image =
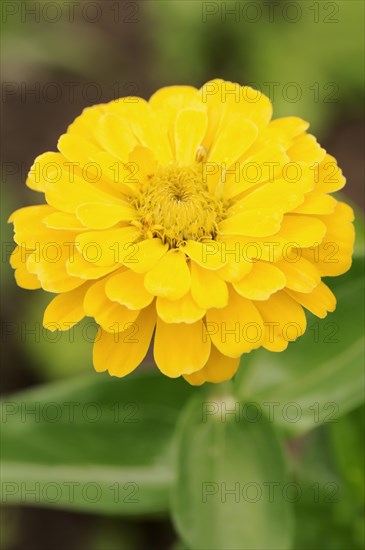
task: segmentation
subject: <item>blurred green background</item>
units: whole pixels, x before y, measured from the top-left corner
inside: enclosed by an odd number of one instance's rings
[[[364,148],[363,97],[364,3],[359,0],[342,0],[334,2],[304,0],[295,2],[265,0],[225,2],[146,0],[141,2],[132,1],[68,2],[2,2],[2,9],[2,209],[2,321],[3,357],[2,384],[5,394],[49,381],[91,371],[91,343],[79,337],[83,328],[75,328],[75,340],[72,344],[68,334],[58,335],[55,342],[41,328],[42,313],[50,297],[42,291],[28,291],[17,288],[7,263],[13,231],[5,222],[14,209],[38,202],[39,196],[24,187],[25,175],[37,154],[56,148],[57,138],[85,106],[127,95],[147,97],[162,85],[190,84],[198,87],[211,78],[219,77],[256,87],[272,98],[275,116],[296,115],[309,121],[313,132],[325,148],[336,157],[348,180],[344,195],[359,211],[357,224],[361,225],[364,183],[363,152]],[[313,508],[311,501],[297,504],[297,530],[295,548],[302,550],[322,548],[336,550],[361,548],[361,505],[363,498],[358,478],[362,463],[360,437],[364,411],[356,408],[331,429],[322,426],[303,438],[294,438],[290,443],[300,456],[300,473],[309,484],[332,475],[344,488],[344,498],[336,505],[326,504]],[[3,549],[103,550],[143,548],[170,549],[176,537],[167,519],[129,521],[49,509],[13,507],[2,510]],[[35,329],[35,335],[23,336],[22,324]]]

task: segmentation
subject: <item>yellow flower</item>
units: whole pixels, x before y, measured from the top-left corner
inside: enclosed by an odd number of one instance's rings
[[[273,351],[282,351],[307,329],[303,307],[322,318],[336,307],[335,297],[320,278],[344,273],[350,268],[354,237],[352,209],[329,194],[342,188],[346,181],[336,163],[307,131],[308,123],[294,116],[273,120],[270,99],[253,89],[214,79],[198,90],[188,86],[171,86],[157,91],[148,102],[134,96],[85,109],[58,141],[58,151],[40,154],[30,171],[27,186],[45,195],[46,204],[24,208],[12,213],[17,246],[11,258],[17,283],[25,289],[40,288],[58,294],[45,309],[44,326],[66,330],[86,316],[92,316],[100,326],[94,345],[95,370],[122,377],[135,369],[145,357],[154,333],[154,358],[160,370],[169,377],[184,376],[190,383],[219,382],[233,377],[241,355],[261,346]]]

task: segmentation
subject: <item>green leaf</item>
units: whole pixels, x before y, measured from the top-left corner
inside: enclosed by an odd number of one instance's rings
[[[363,260],[358,258],[349,273],[330,284],[337,298],[337,310],[322,321],[309,314],[307,331],[297,342],[290,344],[287,350],[281,353],[273,353],[262,349],[242,358],[242,366],[236,378],[236,390],[242,401],[255,401],[264,413],[277,425],[294,434],[300,434],[322,423],[335,422],[340,417],[364,402],[364,373],[363,364],[364,328],[363,296],[364,292],[363,267]]]
[[[174,522],[179,533],[188,547],[196,549],[286,549],[291,547],[292,521],[290,503],[284,499],[281,491],[286,481],[285,465],[281,448],[271,424],[264,418],[254,423],[243,420],[238,413],[240,405],[231,394],[219,393],[224,387],[216,389],[216,394],[205,400],[198,396],[189,403],[178,424],[176,453],[177,477],[172,496]],[[277,490],[271,496],[270,485]],[[232,409],[236,414],[226,413]]]
[[[295,481],[299,488],[299,497],[295,504],[296,526],[296,538],[294,546],[295,550],[307,550],[311,548],[323,548],[323,550],[340,550],[347,548],[354,550],[363,548],[363,505],[363,446],[361,436],[363,429],[363,409],[359,408],[344,416],[335,424],[323,425],[312,431],[304,438],[292,444],[292,448],[297,450],[293,455],[292,460],[294,469]]]
[[[352,499],[364,504],[364,497],[365,477],[363,460],[364,452],[364,441],[363,437],[364,429],[364,406],[344,416],[338,423],[329,426],[329,438],[331,443],[333,458],[342,476],[352,491]]]
[[[97,513],[134,515],[163,513],[169,508],[169,491],[174,475],[171,465],[171,441],[179,411],[194,389],[183,381],[169,379],[160,375],[141,372],[124,379],[113,378],[108,375],[94,375],[47,385],[7,397],[2,403],[3,422],[2,439],[2,502],[12,504],[29,504],[82,510]]]

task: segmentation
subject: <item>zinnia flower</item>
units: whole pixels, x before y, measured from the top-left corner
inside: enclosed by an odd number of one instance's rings
[[[340,275],[350,268],[354,237],[352,209],[329,194],[342,188],[346,181],[336,163],[307,131],[308,123],[294,116],[272,120],[272,107],[268,98],[253,89],[214,79],[198,90],[187,85],[161,88],[147,101],[133,96],[84,109],[58,141],[58,152],[48,152],[37,157],[26,182],[30,188],[44,194],[46,204],[19,209],[9,219],[14,223],[16,247],[11,260],[20,287],[57,293],[45,311],[44,323],[48,328],[66,330],[86,316],[92,316],[100,326],[94,345],[94,369],[122,377],[142,363],[154,334],[154,357],[160,371],[170,377],[184,376],[190,383],[217,382],[231,378],[237,370],[241,355],[261,346],[278,353],[307,329],[304,308],[321,318],[335,309],[336,299],[321,277]]]

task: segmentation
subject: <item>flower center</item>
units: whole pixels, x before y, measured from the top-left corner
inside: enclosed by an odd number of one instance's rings
[[[159,167],[156,173],[147,180],[136,205],[140,214],[140,223],[146,237],[159,237],[172,248],[176,247],[186,240],[198,240],[214,239],[218,232],[218,223],[224,216],[224,204],[210,193],[203,177],[203,166],[201,162],[189,167],[181,167],[173,165]]]

